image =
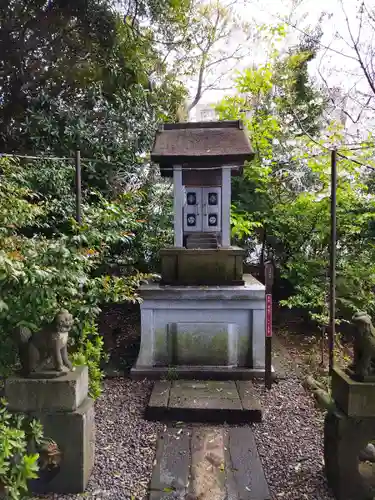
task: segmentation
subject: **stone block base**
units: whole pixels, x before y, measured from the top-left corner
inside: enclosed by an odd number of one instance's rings
[[[325,420],[324,433],[324,453],[326,474],[328,483],[334,494],[337,500],[373,500],[375,493],[375,489],[373,485],[370,481],[366,481],[360,472],[362,464],[359,461],[359,455],[369,442],[375,440],[375,418],[365,418],[359,419],[347,417],[339,417],[328,413]]]
[[[141,346],[134,372],[170,367],[190,367],[193,372],[202,369],[219,369],[223,366],[227,369],[246,368],[264,371],[265,319],[265,290],[263,285],[250,276],[246,276],[246,284],[242,286],[209,286],[205,287],[163,286],[159,284],[143,285],[139,290],[144,302],[141,305]]]
[[[61,464],[58,471],[42,474],[39,479],[30,482],[30,490],[34,493],[80,493],[84,492],[88,482],[94,462],[95,444],[94,401],[88,397],[79,408],[72,412],[54,412],[30,413],[33,417],[37,418],[43,425],[45,436],[54,440],[58,445],[62,453]]]
[[[375,382],[359,382],[352,379],[343,371],[335,367],[332,374],[332,396],[338,406],[344,413],[350,417],[375,417]]]
[[[11,377],[6,380],[5,387],[5,395],[11,412],[21,412],[41,422],[44,430],[44,437],[55,441],[61,451],[61,461],[59,466],[50,470],[41,471],[38,479],[30,482],[30,491],[37,493],[79,493],[84,492],[94,463],[95,443],[94,401],[87,397],[88,391],[88,370],[86,366],[80,366],[75,371],[54,379]]]
[[[239,424],[253,422],[260,422],[262,418],[262,411],[258,400],[254,395],[254,390],[251,382],[239,381],[204,381],[195,380],[191,381],[183,380],[170,382],[166,381],[156,382],[153,389],[146,411],[146,419],[153,420],[216,423]]]
[[[5,396],[8,402],[10,408],[14,411],[24,412],[35,411],[71,411],[76,409],[80,406],[87,396],[88,392],[88,370],[87,366],[78,366],[73,372],[69,372],[57,378],[27,378],[19,376],[14,376],[7,378],[5,386]]]
[[[160,250],[162,269],[162,283],[166,285],[243,285],[243,260],[245,252],[243,249],[237,247],[212,249],[204,248],[195,249],[179,248],[172,247]]]

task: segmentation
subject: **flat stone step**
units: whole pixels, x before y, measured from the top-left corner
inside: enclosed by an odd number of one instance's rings
[[[216,234],[206,233],[198,233],[196,234],[192,234],[187,237],[186,246],[189,249],[199,249],[210,248],[214,249],[218,247],[218,242]]]
[[[156,453],[151,481],[149,499],[154,500],[172,498],[180,498],[184,499],[188,492],[191,457],[190,446],[191,432],[184,430],[182,431],[177,428],[171,428],[165,430],[159,434],[158,439]],[[177,493],[181,496],[171,496]]]
[[[265,374],[265,370],[260,368],[251,368],[219,366],[191,366],[179,365],[173,368],[173,376],[180,379],[201,380],[245,380],[264,379]],[[155,366],[149,367],[142,367],[134,366],[131,371],[131,375],[133,379],[145,379],[158,380],[170,377],[171,369],[168,367]],[[272,370],[272,378],[275,379],[277,378],[274,367]]]
[[[194,422],[227,423],[239,423],[260,422],[262,418],[262,411],[259,403],[253,395],[253,387],[250,381],[231,381],[178,380],[174,381],[159,381],[155,383],[152,392],[146,411],[145,417],[150,420]]]
[[[234,496],[227,498],[233,498],[237,500],[271,500],[271,497],[261,461],[252,429],[248,426],[230,428],[225,443],[225,455],[227,463],[229,463],[227,485],[228,491],[234,492]]]
[[[194,243],[187,244],[186,248],[190,249],[191,250],[195,249],[199,250],[206,249],[214,249],[218,248],[218,245],[216,243],[208,242],[198,242],[194,244]]]
[[[270,494],[252,430],[249,426],[224,428],[220,427],[177,427],[165,428],[158,436],[157,448],[149,494],[149,500],[170,500],[174,499],[205,500],[271,500]]]
[[[206,234],[208,235],[202,234],[204,235],[191,235],[187,237],[187,241],[217,241],[217,237],[214,235]]]

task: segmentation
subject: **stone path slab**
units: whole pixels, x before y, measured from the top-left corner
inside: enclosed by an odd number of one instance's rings
[[[251,381],[216,381],[178,380],[176,381],[159,381],[155,383],[146,412],[146,418],[150,420],[184,421],[185,422],[238,423],[261,422],[262,414],[259,403],[253,395]]]
[[[247,426],[239,427],[199,427],[190,426],[188,427],[167,427],[159,435],[153,473],[149,493],[149,500],[173,500],[271,500],[270,494],[251,428]]]

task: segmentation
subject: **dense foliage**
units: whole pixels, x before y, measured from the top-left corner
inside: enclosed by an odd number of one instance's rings
[[[275,51],[268,64],[243,72],[237,79],[238,96],[224,98],[218,107],[222,118],[243,119],[248,129],[256,154],[254,162],[246,167],[244,179],[236,180],[233,186],[233,234],[242,245],[247,245],[250,257],[257,249],[261,263],[271,252],[278,270],[278,276],[289,286],[281,304],[306,310],[321,325],[327,325],[328,316],[329,251],[330,239],[330,165],[332,148],[340,148],[338,159],[337,216],[337,315],[340,320],[349,320],[354,310],[365,309],[371,314],[375,313],[373,294],[375,287],[375,260],[372,223],[375,213],[375,201],[366,184],[371,166],[371,138],[363,145],[370,149],[359,150],[357,156],[368,168],[358,168],[358,163],[351,161],[352,153],[346,149],[344,136],[338,125],[332,124],[327,128],[323,128],[321,117],[325,101],[307,77],[306,66],[315,53],[304,50],[281,56]]]
[[[102,305],[108,302],[137,302],[139,298],[136,291],[140,283],[158,268],[157,250],[171,239],[169,186],[161,184],[148,160],[148,155],[158,120],[173,120],[186,93],[182,85],[166,73],[157,39],[160,35],[166,39],[185,23],[185,0],[126,2],[125,13],[120,14],[105,0],[78,1],[73,4],[61,0],[41,1],[0,0],[0,44],[2,55],[0,66],[0,257],[0,376],[6,376],[18,365],[13,333],[15,326],[24,325],[34,331],[53,318],[60,308],[65,307],[76,317],[69,347],[71,358],[76,365],[85,364],[89,367],[90,395],[95,398],[101,394],[101,365],[106,356],[96,321]],[[38,470],[38,454],[29,453],[28,443],[41,438],[37,422],[25,427],[25,419],[11,416],[3,406],[0,410],[0,494],[16,500],[26,493],[28,480],[36,477]],[[75,220],[74,153],[78,147],[82,153],[82,222],[79,226]]]
[[[167,0],[160,2],[149,0],[142,2],[130,0],[126,2],[124,16],[114,10],[110,0],[80,0],[74,3],[63,0],[32,0],[25,2],[18,0],[0,0],[0,46],[2,57],[0,64],[0,85],[1,93],[0,116],[0,150],[8,152],[30,147],[27,140],[25,146],[19,139],[19,127],[23,125],[27,114],[42,92],[50,98],[77,104],[88,88],[100,86],[106,99],[116,102],[118,92],[131,89],[133,85],[140,85],[147,90],[152,75],[159,75],[155,89],[156,101],[159,87],[163,98],[163,107],[167,109],[171,99],[177,98],[178,105],[180,86],[172,80],[163,80],[163,60],[156,43],[158,39],[171,37],[185,21],[186,0]],[[171,92],[166,92],[166,88],[171,87]],[[36,133],[29,136],[36,137]]]
[[[13,369],[16,357],[12,333],[15,326],[24,325],[34,330],[52,319],[59,308],[66,307],[75,315],[76,323],[72,338],[71,353],[76,364],[89,364],[92,396],[100,394],[100,361],[105,356],[102,340],[96,329],[96,319],[104,302],[139,301],[136,290],[142,280],[158,269],[157,250],[171,240],[169,186],[161,184],[147,159],[158,120],[173,120],[186,91],[171,75],[166,75],[157,38],[172,33],[185,23],[185,1],[145,2],[127,2],[122,13],[112,9],[110,2],[103,0],[76,3],[74,7],[62,1],[41,2],[36,0],[26,3],[14,0],[0,4],[0,43],[4,56],[1,63],[0,146],[2,152],[16,152],[21,158],[3,157],[0,164],[0,279],[1,373],[6,374]],[[82,225],[75,223],[74,153],[78,147],[82,153]]]
[[[70,310],[76,319],[69,348],[74,364],[88,364],[91,396],[98,397],[101,390],[101,362],[106,356],[96,321],[102,305],[109,302],[138,302],[137,286],[159,269],[158,250],[171,242],[172,209],[169,185],[161,181],[148,155],[158,123],[179,119],[187,93],[181,82],[186,75],[198,77],[198,98],[202,93],[204,75],[215,72],[217,63],[234,57],[220,51],[212,52],[217,40],[224,40],[233,20],[218,2],[213,9],[185,0],[124,0],[116,3],[117,11],[110,0],[79,0],[73,3],[62,0],[0,0],[0,271],[0,375],[7,375],[18,363],[12,331],[20,324],[35,330],[51,320],[62,306]],[[372,136],[356,154],[357,163],[351,161],[352,151],[346,150],[344,134],[336,124],[325,125],[322,116],[327,101],[309,77],[308,66],[315,56],[319,33],[303,41],[287,53],[280,54],[276,48],[287,32],[285,26],[261,27],[258,34],[269,43],[268,59],[236,76],[237,94],[224,98],[217,108],[222,119],[243,119],[256,152],[254,163],[245,166],[245,177],[233,179],[232,237],[261,263],[272,253],[277,269],[277,286],[287,285],[281,304],[305,310],[320,326],[327,323],[329,229],[330,149],[340,148],[337,199],[338,220],[337,301],[338,318],[346,321],[357,308],[375,315],[374,186],[371,154],[374,144]],[[27,436],[17,422],[0,409],[0,487],[7,486],[14,500],[25,490],[25,481],[37,472],[37,457],[26,455]],[[78,148],[82,156],[82,224],[75,221],[74,154]]]
[[[43,234],[48,220],[46,216],[52,210],[50,205],[55,206],[56,200],[28,188],[23,175],[24,169],[14,161],[3,159],[0,165],[2,169],[0,204],[2,237],[0,243],[0,312],[2,352],[1,363],[3,368],[12,366],[13,346],[11,333],[14,327],[21,324],[35,330],[44,322],[50,322],[60,307],[68,308],[77,319],[76,337],[80,361],[85,354],[84,345],[92,352],[91,341],[99,348],[103,344],[94,338],[93,322],[99,312],[100,305],[106,302],[137,301],[138,297],[135,291],[142,280],[148,277],[138,269],[153,270],[153,257],[160,245],[166,244],[170,232],[163,229],[162,219],[153,213],[152,206],[148,205],[147,192],[139,190],[120,195],[113,201],[108,201],[97,193],[95,204],[83,204],[83,220],[79,226],[70,213],[65,222],[65,232],[55,232],[47,237]],[[33,237],[27,236],[31,226],[33,230]],[[83,335],[87,342],[83,343],[79,335]],[[29,176],[32,170],[32,163],[27,171]],[[149,232],[155,226],[155,234]]]
[[[43,438],[43,430],[39,423],[35,420],[31,421],[22,415],[18,415],[12,414],[8,411],[6,402],[0,399],[0,497],[12,500],[20,500],[25,497],[28,489],[27,481],[37,478],[39,467],[38,459],[39,457],[38,453],[32,453],[42,444]]]

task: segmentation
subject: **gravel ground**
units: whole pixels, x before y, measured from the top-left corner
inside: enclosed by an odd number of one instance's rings
[[[271,392],[265,391],[262,384],[254,386],[263,406],[263,423],[252,426],[265,472],[274,500],[334,500],[326,485],[323,469],[323,451],[322,446],[323,416],[314,406],[312,399],[305,391],[296,377],[290,376],[272,387]],[[117,500],[143,500],[150,480],[155,450],[157,433],[163,425],[145,421],[141,416],[148,399],[152,384],[144,381],[140,382],[127,379],[113,379],[105,381],[103,394],[96,404],[96,414],[97,434],[95,467],[88,486],[87,492],[83,495],[51,495],[44,497],[52,500],[77,500],[83,498]]]
[[[334,500],[328,490],[323,469],[323,414],[316,409],[312,399],[303,389],[295,371],[298,360],[290,357],[286,348],[275,342],[274,353],[288,375],[287,379],[275,384],[270,392],[264,390],[263,384],[254,386],[262,405],[264,418],[262,423],[254,425],[254,431],[265,472],[274,500]],[[163,425],[144,421],[142,417],[153,383],[122,378],[105,380],[103,396],[96,403],[96,421],[97,429],[95,466],[86,492],[82,495],[51,495],[40,497],[55,500],[101,499],[116,500],[144,500],[151,477],[157,434]],[[113,308],[104,315],[101,330],[112,338],[116,361],[126,370],[133,363],[138,349],[139,335],[138,331],[139,315],[137,309],[130,313],[121,308]]]
[[[316,409],[312,399],[303,388],[294,371],[294,361],[286,357],[285,352],[278,351],[279,357],[283,357],[281,363],[288,375],[287,379],[274,384],[271,391],[266,391],[263,384],[257,384],[255,388],[263,409],[263,423],[252,426],[267,480],[274,500],[335,500],[327,487],[323,467],[324,463],[323,454],[323,427],[324,415]]]
[[[86,492],[82,495],[51,495],[39,497],[56,500],[101,499],[116,500],[140,500],[144,499],[151,476],[152,467],[154,459],[157,433],[161,425],[145,421],[142,417],[143,411],[148,400],[152,383],[143,381],[134,381],[127,379],[111,379],[105,381],[103,394],[96,404],[96,447],[95,466]]]

